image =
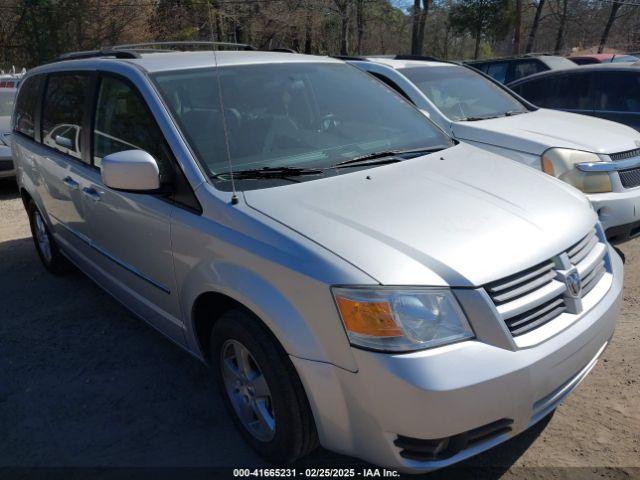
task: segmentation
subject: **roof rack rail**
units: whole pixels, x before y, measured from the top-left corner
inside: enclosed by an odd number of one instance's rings
[[[359,61],[367,61],[370,60],[366,57],[362,56],[342,55],[332,55],[329,57],[342,60]]]
[[[397,60],[408,60],[429,61],[439,61],[441,60],[437,58],[432,56],[424,55],[398,54],[400,55],[395,55],[393,58]]]
[[[160,41],[156,42],[148,42],[118,45],[110,47],[113,50],[150,51],[148,50],[159,51],[171,51],[171,49],[158,49],[153,47],[176,47],[197,46],[220,47],[232,47],[241,50],[256,50],[256,48],[249,44],[226,42],[202,41]]]
[[[100,50],[91,50],[87,51],[69,52],[61,55],[54,61],[60,61],[91,58],[102,57],[111,57],[127,59],[140,58],[139,54],[134,51],[126,50],[102,49]]]

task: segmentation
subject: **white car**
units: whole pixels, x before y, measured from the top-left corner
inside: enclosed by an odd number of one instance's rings
[[[11,129],[10,123],[16,91],[14,88],[0,88],[0,179],[15,176],[15,170],[12,158],[10,141]]]
[[[453,63],[377,57],[349,59],[351,64],[374,75],[413,103],[446,132],[455,138],[505,156],[541,170],[570,184],[587,194],[598,214],[610,241],[618,243],[640,234],[640,132],[624,125],[596,118],[535,107],[505,87],[471,68]],[[559,90],[558,95],[566,94]]]

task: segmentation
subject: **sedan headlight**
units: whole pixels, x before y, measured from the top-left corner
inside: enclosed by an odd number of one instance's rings
[[[472,338],[474,334],[453,294],[448,289],[363,287],[359,288],[334,287],[332,291],[343,323],[351,344],[355,346],[384,351],[410,351],[429,348]]]
[[[608,172],[584,172],[577,169],[576,165],[581,163],[596,162],[601,162],[601,159],[594,153],[562,148],[552,148],[543,153],[542,158],[542,168],[544,172],[553,176],[577,188],[585,193],[600,193],[612,191],[612,185]]]
[[[10,146],[10,139],[11,133],[9,132],[0,132],[0,145]]]

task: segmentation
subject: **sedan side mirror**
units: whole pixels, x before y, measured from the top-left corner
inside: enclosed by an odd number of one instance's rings
[[[110,154],[102,159],[101,170],[101,175],[104,185],[112,189],[138,193],[150,193],[159,190],[160,186],[160,180],[158,164],[154,158],[147,152],[140,150],[128,150]]]

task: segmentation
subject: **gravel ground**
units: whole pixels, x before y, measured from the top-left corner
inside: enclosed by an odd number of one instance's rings
[[[175,477],[187,474],[191,477],[231,476],[230,470],[214,470],[218,467],[243,467],[264,465],[241,440],[212,385],[207,368],[138,320],[78,271],[59,279],[48,274],[39,263],[30,235],[27,219],[13,182],[0,181],[0,404],[0,477],[78,478],[150,476]],[[621,246],[626,256],[624,304],[613,342],[590,375],[557,410],[555,415],[523,434],[455,468],[438,472],[433,478],[469,477],[478,478],[640,478],[640,269],[640,239]],[[320,449],[299,466],[345,465],[354,462]]]

